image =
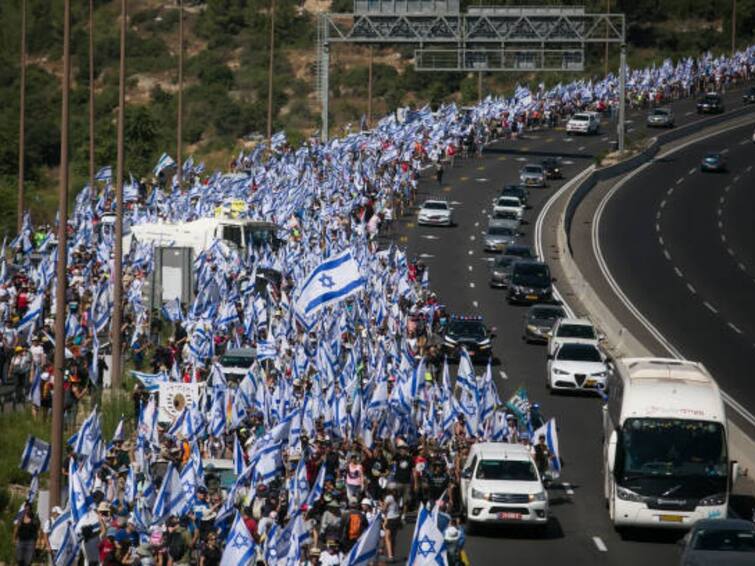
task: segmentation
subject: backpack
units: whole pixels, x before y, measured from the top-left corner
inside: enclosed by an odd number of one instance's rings
[[[170,556],[173,561],[179,561],[185,555],[188,546],[182,532],[177,530],[170,534],[168,542],[168,551]]]
[[[348,518],[347,531],[347,537],[349,541],[357,540],[361,534],[362,530],[362,517],[360,513],[356,512],[349,514]]]

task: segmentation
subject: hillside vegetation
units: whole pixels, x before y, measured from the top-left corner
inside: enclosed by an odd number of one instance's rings
[[[187,153],[207,162],[208,168],[223,166],[253,134],[266,132],[270,0],[185,0],[185,80],[183,137]],[[178,10],[175,0],[130,0],[127,56],[126,171],[138,176],[147,175],[162,150],[175,155]],[[27,202],[36,221],[48,220],[54,215],[59,147],[62,0],[28,0],[28,45],[26,155]],[[611,10],[628,15],[629,64],[642,65],[670,56],[692,55],[708,49],[729,50],[731,0],[613,0]],[[319,128],[319,106],[314,92],[315,14],[318,10],[351,11],[350,0],[320,1],[276,0],[276,51],[273,87],[274,130],[285,128],[295,143]],[[403,103],[438,103],[452,99],[469,102],[477,100],[477,77],[461,73],[418,73],[412,67],[413,46],[400,49],[382,45],[374,51],[373,82],[373,115],[379,115]],[[0,201],[0,234],[14,232],[18,155],[20,0],[0,1]],[[115,123],[118,84],[119,22],[120,1],[95,0],[96,154],[98,167],[116,162]],[[72,9],[71,188],[73,192],[85,182],[88,169],[88,3],[72,1]],[[346,123],[358,124],[367,107],[367,47],[341,45],[331,49],[331,133],[338,133]],[[518,81],[567,80],[575,75],[541,77],[509,74],[484,75],[483,93],[501,92]],[[755,0],[737,0],[738,45],[750,43],[755,27]],[[603,46],[592,46],[588,58],[590,75],[603,72]],[[547,2],[586,5],[591,12],[605,9],[605,2]],[[611,65],[616,66],[617,54],[612,49]]]

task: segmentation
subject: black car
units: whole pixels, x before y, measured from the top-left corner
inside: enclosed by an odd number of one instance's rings
[[[536,257],[530,246],[525,245],[521,244],[515,244],[507,246],[505,253],[506,256],[513,256],[519,259],[524,260],[535,260]]]
[[[697,111],[699,114],[710,113],[722,113],[724,110],[724,105],[721,96],[715,93],[708,93],[698,100],[697,105]]]
[[[498,197],[508,196],[512,196],[518,198],[522,203],[526,205],[529,195],[529,190],[525,187],[520,185],[512,184],[505,184]]]
[[[520,260],[520,257],[509,255],[504,255],[499,257],[492,263],[490,279],[489,283],[491,287],[505,288],[508,286],[514,263]]]
[[[547,343],[548,339],[548,334],[552,329],[557,320],[566,316],[564,309],[560,306],[556,305],[537,304],[530,307],[524,318],[524,324],[522,338],[526,343]]]
[[[550,302],[552,298],[552,280],[549,268],[545,263],[537,261],[519,261],[514,264],[507,293],[507,299],[510,304],[523,303],[529,303]]]
[[[558,159],[554,158],[545,158],[540,163],[544,170],[548,179],[563,179],[563,174],[560,167],[560,163]]]
[[[726,164],[723,154],[716,152],[710,152],[705,154],[701,161],[701,172],[722,172],[726,171]]]
[[[494,335],[479,316],[452,316],[445,330],[443,340],[443,350],[450,359],[459,359],[462,347],[466,349],[472,359],[486,360],[491,356],[492,348],[492,339]]]
[[[684,537],[681,542],[683,549],[680,564],[684,566],[699,566],[714,565],[719,566],[755,564],[755,525],[750,521],[739,519],[717,519],[703,519],[696,522],[692,528]]]
[[[755,87],[750,87],[743,95],[743,102],[746,104],[755,103]]]

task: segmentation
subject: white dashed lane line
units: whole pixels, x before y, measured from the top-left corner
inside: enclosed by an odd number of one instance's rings
[[[718,310],[712,305],[707,301],[704,301],[703,303],[705,307],[713,313],[716,314],[718,314]]]
[[[696,172],[696,168],[693,168],[688,171],[689,176],[690,175],[692,175]]]
[[[683,273],[679,268],[675,266],[674,269],[675,272],[678,277],[683,278]]]
[[[470,282],[469,285],[470,288],[475,288],[475,284],[474,282]]]
[[[478,301],[473,301],[472,303],[474,308],[478,308],[479,304],[478,305]]]
[[[470,272],[473,271],[473,267],[472,265],[468,265],[468,269]]]
[[[473,250],[469,250],[468,253],[468,255],[473,255],[474,253],[474,251]]]
[[[677,185],[683,183],[684,179],[683,177],[681,178],[679,178],[676,182]]]
[[[740,336],[743,332],[737,326],[730,322],[728,322],[727,325],[738,334],[740,334]]]
[[[686,285],[688,289],[692,294],[696,294],[696,291],[694,287],[689,283],[686,284]]]
[[[602,552],[607,552],[607,548],[605,544],[601,538],[593,535],[592,539],[595,545],[601,553]]]
[[[669,261],[671,261],[671,256],[668,250],[664,249],[663,251],[665,258]]]
[[[659,236],[658,239],[659,244],[662,246],[664,246],[664,240],[662,236]]]
[[[668,196],[672,195],[673,191],[674,191],[674,187],[672,187],[668,189],[666,193],[667,193]]]
[[[507,375],[503,370],[499,370],[499,375],[502,380],[508,380],[508,376]]]

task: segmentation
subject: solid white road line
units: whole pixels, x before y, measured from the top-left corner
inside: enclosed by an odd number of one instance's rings
[[[599,551],[603,552],[607,552],[607,548],[605,544],[601,538],[593,535],[592,539],[595,545],[598,549]]]

